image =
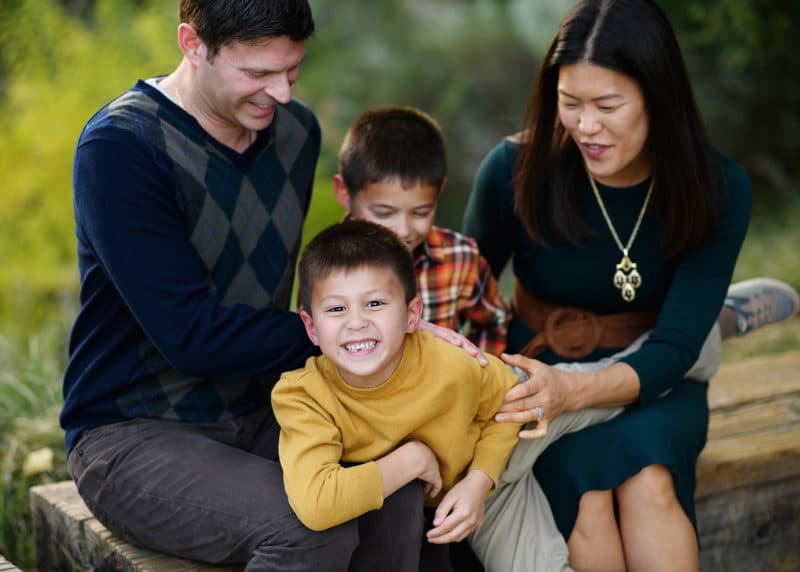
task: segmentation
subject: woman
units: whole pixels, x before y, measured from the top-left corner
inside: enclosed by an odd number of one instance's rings
[[[495,146],[481,165],[465,216],[465,233],[474,236],[497,276],[512,256],[516,280],[515,317],[509,328],[507,351],[537,356],[537,361],[521,358],[519,364],[534,375],[509,392],[498,421],[551,421],[562,413],[595,407],[628,406],[618,418],[564,437],[548,448],[534,469],[551,505],[559,529],[568,541],[570,565],[577,570],[698,570],[698,550],[693,499],[695,462],[705,443],[708,422],[707,383],[684,379],[719,313],[748,224],[751,202],[750,182],[741,167],[709,148],[674,33],[661,10],[649,0],[584,0],[567,15],[549,49],[529,103],[528,130]],[[546,365],[569,360],[592,361],[611,355],[651,327],[653,331],[641,347],[612,365],[593,372],[562,371]]]

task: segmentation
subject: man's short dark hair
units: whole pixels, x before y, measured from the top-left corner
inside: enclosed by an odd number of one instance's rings
[[[406,303],[410,302],[416,295],[416,278],[413,261],[410,253],[399,237],[386,227],[370,222],[358,220],[348,220],[325,229],[312,239],[305,249],[299,263],[300,303],[302,308],[311,314],[311,297],[315,284],[335,271],[347,271],[365,267],[376,267],[385,269],[395,274],[404,291]]]
[[[408,107],[389,107],[367,111],[361,114],[347,132],[339,152],[339,171],[351,198],[369,184],[398,178],[405,188],[420,183],[440,188],[446,176],[447,162],[445,147],[440,127],[432,117],[416,108]]]
[[[314,23],[311,10],[307,0],[180,0],[180,22],[193,25],[200,38],[208,47],[208,57],[213,58],[222,46],[236,42],[249,43],[272,37],[287,37],[294,41],[304,41],[314,32]]]

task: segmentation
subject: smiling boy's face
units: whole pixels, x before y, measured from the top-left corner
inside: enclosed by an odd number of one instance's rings
[[[311,312],[301,311],[301,315],[310,339],[334,364],[345,382],[355,387],[377,387],[388,379],[400,363],[407,334],[415,331],[421,315],[422,301],[417,297],[406,303],[403,288],[394,271],[385,267],[365,266],[351,270],[336,270],[316,282],[311,295]]]

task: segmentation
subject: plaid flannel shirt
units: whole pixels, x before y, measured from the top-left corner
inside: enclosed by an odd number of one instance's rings
[[[424,303],[423,319],[438,325],[466,333],[467,337],[484,351],[497,355],[504,350],[507,325],[511,317],[508,303],[501,298],[498,285],[486,260],[480,255],[475,240],[452,230],[433,226],[425,242],[416,251],[415,264],[418,292]]]

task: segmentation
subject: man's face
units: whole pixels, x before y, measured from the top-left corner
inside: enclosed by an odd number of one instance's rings
[[[355,387],[377,387],[386,381],[396,369],[402,357],[406,334],[415,331],[421,314],[422,300],[417,297],[407,304],[403,288],[394,271],[388,268],[366,266],[349,271],[335,270],[315,284],[311,297],[311,312],[300,311],[310,339],[334,364],[345,382]]]
[[[354,219],[374,222],[390,229],[401,238],[408,249],[412,252],[425,241],[433,225],[440,189],[434,186],[422,183],[417,183],[404,189],[399,179],[390,179],[381,182],[369,183],[349,201],[349,211]]]
[[[252,43],[237,42],[220,47],[216,55],[209,62],[206,44],[200,43],[198,52],[200,56],[197,72],[198,84],[197,98],[200,102],[199,113],[214,126],[224,130],[246,130],[257,131],[266,128],[271,123],[278,103],[285,104],[291,100],[291,86],[298,80],[300,64],[305,54],[304,44],[282,36],[268,38]]]

